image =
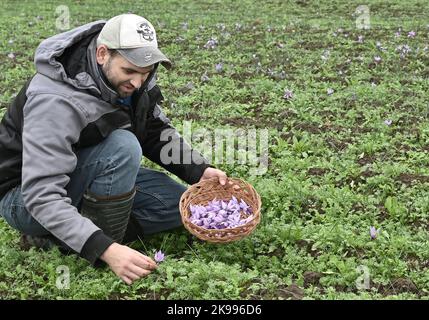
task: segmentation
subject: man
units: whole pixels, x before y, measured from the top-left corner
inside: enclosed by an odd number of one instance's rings
[[[218,178],[223,185],[228,177],[224,172],[214,168],[179,136],[159,107],[163,98],[156,82],[156,74],[159,63],[170,69],[171,63],[158,48],[155,30],[151,23],[144,18],[133,14],[115,16],[108,21],[96,21],[47,39],[40,44],[35,53],[36,75],[26,83],[8,109],[0,124],[0,212],[7,222],[22,233],[24,240],[40,247],[49,247],[54,243],[64,250],[72,250],[93,264],[102,261],[106,262],[115,274],[128,284],[150,273],[157,266],[152,259],[122,244],[136,239],[140,235],[146,235],[182,226],[177,202],[186,188],[163,173],[140,167],[142,154],[191,185],[203,179]],[[167,145],[172,153],[180,152],[184,159],[191,158],[191,163],[165,161],[164,149]]]

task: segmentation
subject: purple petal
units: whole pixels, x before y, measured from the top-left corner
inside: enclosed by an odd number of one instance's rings
[[[373,240],[377,238],[378,233],[377,229],[373,226],[371,226],[370,229],[370,236],[372,240],[373,238]]]
[[[164,253],[163,254],[161,250],[160,250],[156,252],[154,258],[154,260],[158,263],[164,261],[165,256]]]

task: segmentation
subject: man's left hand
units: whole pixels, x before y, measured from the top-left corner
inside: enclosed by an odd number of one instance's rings
[[[219,179],[219,183],[222,185],[225,185],[227,181],[227,174],[221,170],[209,167],[207,168],[206,168],[202,176],[199,181],[201,181],[217,177]]]

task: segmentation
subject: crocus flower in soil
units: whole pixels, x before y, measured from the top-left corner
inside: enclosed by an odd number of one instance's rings
[[[375,240],[377,237],[379,232],[379,228],[378,230],[373,226],[371,226],[370,229],[370,236],[372,240]]]
[[[290,90],[286,89],[284,94],[283,99],[287,100],[291,100],[293,97],[293,92]]]
[[[330,95],[331,95],[335,92],[334,91],[332,88],[328,88],[327,90],[327,94]]]
[[[411,48],[407,45],[401,45],[396,48],[396,51],[400,53],[400,56],[402,60],[407,54],[411,52]]]
[[[216,73],[217,72],[219,73],[222,72],[223,68],[223,64],[221,63],[217,63],[215,66]]]
[[[217,39],[213,38],[211,38],[211,39],[207,41],[207,42],[204,46],[204,48],[209,49],[214,49],[218,44],[218,43]]]
[[[411,31],[408,33],[408,37],[410,38],[414,38],[416,36],[416,32],[415,31]]]
[[[165,258],[164,252],[163,254],[161,250],[160,250],[156,252],[154,258],[154,260],[158,263],[163,262]]]
[[[360,35],[359,34],[357,42],[359,43],[363,43],[363,37],[364,36]]]
[[[392,124],[392,120],[391,119],[387,119],[383,122],[388,126],[390,126]]]

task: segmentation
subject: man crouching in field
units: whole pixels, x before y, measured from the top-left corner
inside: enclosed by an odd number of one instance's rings
[[[133,14],[115,16],[107,22],[97,21],[47,39],[40,44],[35,55],[36,74],[27,82],[6,112],[0,126],[0,212],[8,224],[22,233],[22,241],[46,249],[56,245],[63,250],[75,252],[93,264],[102,261],[106,262],[117,276],[128,284],[150,273],[157,266],[152,259],[122,244],[135,240],[140,235],[148,235],[182,226],[178,205],[180,197],[186,188],[163,173],[140,166],[143,155],[190,184],[216,176],[223,185],[227,177],[223,171],[213,168],[203,156],[191,148],[170,124],[160,107],[163,98],[155,80],[159,63],[169,69],[171,63],[158,48],[156,34],[152,24],[144,18]],[[192,163],[175,163],[163,161],[162,148],[168,144],[185,159],[192,159]],[[170,139],[160,139],[167,134]]]

